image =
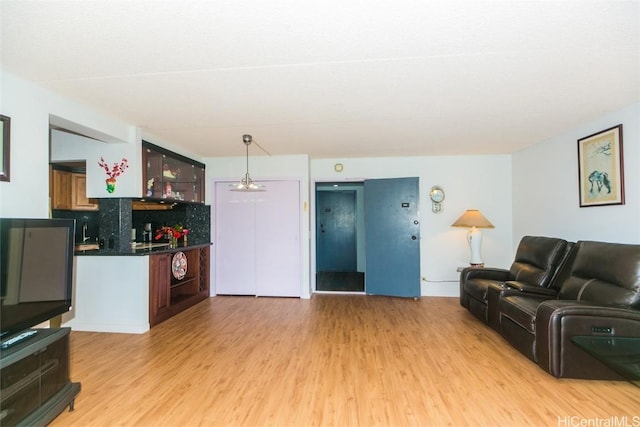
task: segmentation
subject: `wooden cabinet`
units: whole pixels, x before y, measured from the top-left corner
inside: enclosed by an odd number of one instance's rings
[[[86,175],[81,173],[72,172],[58,169],[52,169],[52,209],[64,210],[95,211],[99,209],[99,204],[97,200],[87,198],[86,185]]]
[[[71,210],[72,206],[72,196],[71,192],[72,184],[72,172],[54,169],[52,172],[52,209],[67,210]]]
[[[72,173],[71,180],[71,195],[72,193],[71,202],[71,210],[99,210],[98,200],[87,198],[86,183],[86,174]]]
[[[169,294],[170,288],[170,277],[171,259],[174,254],[168,253],[154,255],[150,256],[150,270],[149,274],[150,282],[150,300],[149,307],[150,311],[149,315],[150,325],[152,326],[171,316],[169,312],[170,306]]]
[[[209,297],[209,246],[168,253],[163,253],[155,255],[150,255],[149,268],[150,287],[149,296],[149,324],[153,326]],[[186,259],[186,263],[180,263],[180,259]]]
[[[165,200],[204,203],[205,182],[205,165],[199,162],[147,142],[143,140],[142,144],[143,154],[143,180],[144,198],[154,200]]]

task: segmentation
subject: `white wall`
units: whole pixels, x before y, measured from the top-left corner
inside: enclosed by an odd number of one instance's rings
[[[137,143],[107,143],[80,135],[53,129],[51,133],[51,161],[59,162],[64,161],[86,161],[87,196],[98,198],[116,198],[127,197],[138,198],[142,196],[142,155],[141,140],[137,138]],[[127,159],[129,167],[117,178],[116,187],[113,193],[107,193],[105,181],[108,177],[104,169],[97,164],[102,157],[112,171],[115,163],[119,164],[123,158]]]
[[[594,240],[636,244],[640,242],[640,180],[638,163],[640,159],[640,102],[594,120],[564,134],[526,149],[513,155],[513,236],[515,245],[525,235],[543,235],[559,237],[569,240]],[[618,205],[579,208],[577,140],[619,124],[623,124],[623,140],[625,205]]]
[[[0,182],[0,217],[47,217],[49,213],[49,126],[51,122],[93,137],[99,137],[108,142],[117,142],[136,145],[138,133],[135,127],[103,115],[71,100],[63,98],[38,86],[0,70],[0,92],[2,96],[1,113],[11,118],[11,170],[10,182]]]
[[[73,293],[72,310],[62,315],[63,324],[70,327],[74,330],[87,331],[129,333],[143,333],[149,330],[149,256],[79,256],[74,258],[74,272],[76,283]]]
[[[494,224],[495,229],[483,230],[482,254],[486,265],[501,267],[508,267],[513,260],[511,210],[511,160],[509,155],[494,156],[453,156],[431,157],[335,159],[311,159],[311,189],[316,182],[337,181],[350,181],[376,178],[419,177],[420,182],[421,254],[422,295],[457,296],[459,275],[456,268],[468,265],[470,253],[466,238],[466,230],[450,226],[466,209],[478,209]],[[432,213],[429,192],[434,184],[443,187],[446,194],[441,214]],[[343,163],[343,172],[335,172],[334,163]],[[315,204],[311,203],[311,225],[315,220]]]
[[[303,179],[302,215],[303,227],[303,240],[310,242],[305,247],[303,270],[306,274],[304,286],[308,290],[314,274],[314,229],[315,215],[314,190],[316,182],[337,181],[359,181],[370,178],[415,177],[420,177],[421,255],[422,295],[458,296],[458,267],[468,265],[470,252],[466,240],[466,229],[451,228],[452,223],[467,209],[479,208],[497,228],[484,230],[483,257],[487,265],[508,267],[512,261],[513,254],[511,225],[511,158],[507,155],[497,156],[470,156],[338,159],[314,159],[309,162],[307,156],[250,157],[249,169],[252,179],[299,177]],[[214,186],[213,181],[239,180],[246,171],[246,157],[206,159],[209,192]],[[441,185],[446,193],[443,212],[439,214],[432,213],[428,193],[433,185]],[[342,173],[334,172],[334,165],[337,161],[345,165]]]

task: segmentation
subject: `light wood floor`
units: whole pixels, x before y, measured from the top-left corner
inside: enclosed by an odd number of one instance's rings
[[[626,423],[640,423],[640,388],[624,382],[557,379],[545,373],[459,306],[456,298],[423,298],[417,301],[369,296],[320,294],[309,300],[242,297],[214,297],[163,323],[144,335],[72,332],[72,380],[83,383],[74,412],[64,411],[51,426],[207,426],[226,425],[249,426],[318,426],[322,425],[355,426],[505,425],[564,426],[599,424],[574,424],[599,419],[626,419]]]

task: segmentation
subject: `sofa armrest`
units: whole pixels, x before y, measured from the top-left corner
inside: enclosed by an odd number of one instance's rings
[[[549,300],[541,303],[537,308],[535,329],[536,333],[535,351],[538,364],[549,373],[557,377],[611,379],[622,379],[619,375],[575,345],[570,339],[575,336],[615,336],[640,337],[640,311],[628,308],[599,305],[582,301],[558,300]]]
[[[509,270],[498,268],[489,268],[467,267],[461,271],[459,282],[459,293],[460,305],[468,309],[470,308],[469,303],[469,297],[466,292],[465,287],[465,283],[469,280],[477,278],[485,279],[504,282],[509,279],[510,275]]]
[[[498,268],[488,268],[468,267],[463,269],[461,273],[460,278],[461,283],[467,280],[476,278],[480,278],[489,280],[504,281],[508,280],[510,276],[510,271],[506,269]]]
[[[504,284],[509,287],[517,290],[524,293],[540,295],[547,296],[554,298],[556,297],[558,293],[557,290],[540,286],[517,281],[508,281]]]

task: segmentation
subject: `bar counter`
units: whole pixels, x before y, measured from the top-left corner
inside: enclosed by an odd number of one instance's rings
[[[171,248],[164,246],[133,248],[127,251],[108,249],[77,251],[74,257],[74,285],[71,310],[62,316],[63,325],[81,331],[129,333],[144,333],[149,330],[153,319],[158,310],[152,288],[158,277],[171,274],[169,260],[162,264],[155,261],[173,253],[201,251],[212,243],[203,243]],[[207,256],[206,267],[206,291],[199,292],[201,297],[209,297],[208,275],[209,269]],[[156,271],[159,265],[163,265],[163,271]]]

